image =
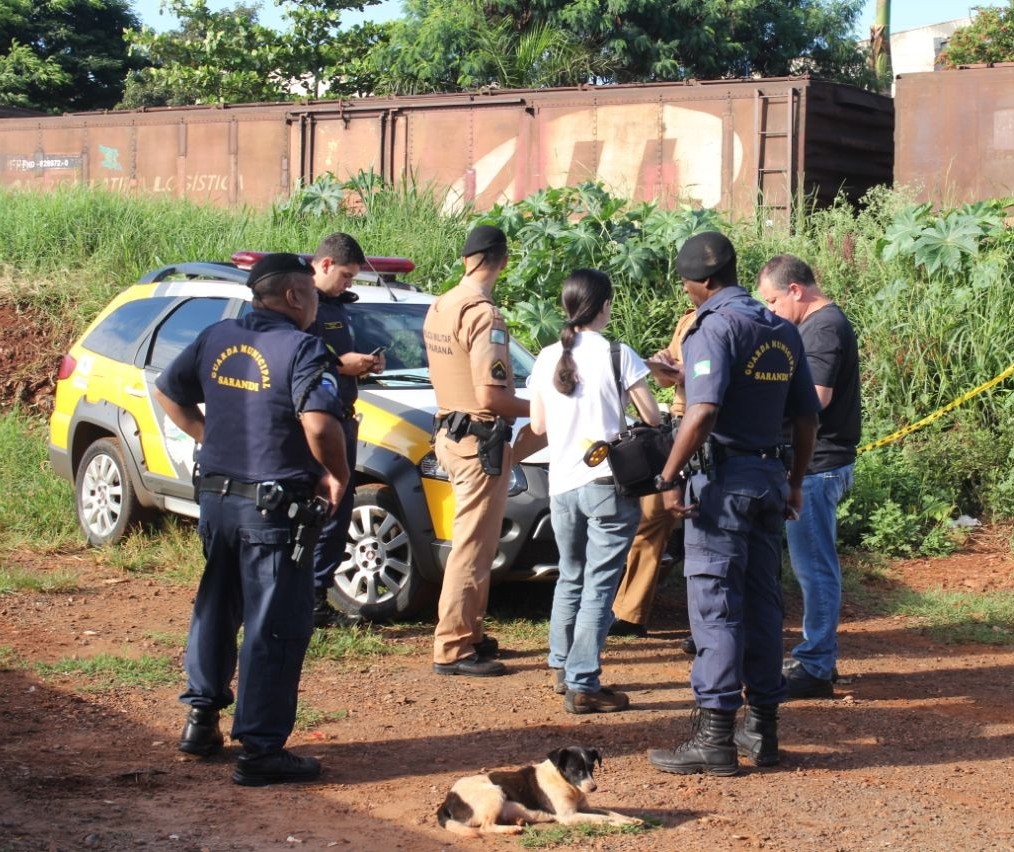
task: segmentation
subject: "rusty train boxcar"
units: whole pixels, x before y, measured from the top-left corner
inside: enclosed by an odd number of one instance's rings
[[[409,97],[153,110],[0,120],[0,179],[4,184],[41,188],[63,182],[98,184],[115,190],[159,192],[217,204],[264,206],[288,194],[293,186],[331,171],[340,181],[368,168],[393,181],[407,176],[447,189],[448,205],[468,200],[483,209],[501,200],[518,200],[541,188],[598,179],[616,193],[639,200],[657,199],[666,204],[687,200],[736,215],[751,214],[757,205],[784,211],[799,188],[827,202],[842,188],[855,198],[877,183],[891,182],[893,111],[892,100],[848,86],[805,78],[675,83],[532,90],[510,90]]]
[[[939,204],[953,204],[1014,195],[1014,64],[992,67],[979,67],[899,76],[896,83],[898,122],[896,138],[896,182],[916,189],[921,199]]]

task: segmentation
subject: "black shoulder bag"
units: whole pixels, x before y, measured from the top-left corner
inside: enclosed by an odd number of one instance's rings
[[[656,492],[655,477],[661,473],[674,444],[671,421],[666,416],[660,426],[649,426],[639,422],[623,429],[615,440],[610,442],[596,442],[585,455],[585,463],[595,466],[608,456],[617,492],[620,496],[639,497]],[[622,403],[623,393],[620,366],[620,343],[612,342],[610,346],[612,370],[617,390],[621,428],[625,425],[625,411]]]

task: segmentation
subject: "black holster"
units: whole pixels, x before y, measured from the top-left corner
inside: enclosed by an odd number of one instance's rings
[[[292,559],[301,568],[306,568],[312,565],[313,553],[327,519],[329,504],[321,498],[317,497],[312,499],[295,501],[289,505],[287,513],[294,525]]]
[[[498,416],[491,424],[471,419],[469,426],[469,432],[478,438],[478,456],[483,472],[490,476],[498,476],[502,474],[504,450],[504,444],[512,438],[512,426]]]

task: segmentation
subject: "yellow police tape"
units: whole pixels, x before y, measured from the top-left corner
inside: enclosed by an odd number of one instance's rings
[[[928,425],[963,404],[977,395],[1007,379],[1014,374],[1014,363],[997,376],[969,391],[920,420],[908,425],[889,435],[858,448],[856,453],[862,453],[888,445]]]

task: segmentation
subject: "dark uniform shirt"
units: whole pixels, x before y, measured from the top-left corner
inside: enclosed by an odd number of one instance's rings
[[[287,316],[270,310],[255,310],[240,319],[225,320],[208,327],[169,366],[156,381],[158,388],[177,404],[187,406],[206,403],[205,439],[197,458],[204,475],[220,475],[246,482],[282,481],[300,485],[316,485],[324,470],[312,455],[297,415],[304,411],[327,411],[341,420],[344,408],[334,373],[333,359],[318,338],[301,332]]]
[[[685,362],[687,407],[700,403],[711,403],[720,407],[712,434],[719,444],[745,450],[760,450],[781,444],[782,417],[818,413],[819,404],[798,331],[791,323],[777,317],[738,286],[727,286],[698,307],[697,321],[684,340],[683,351]]]
[[[351,325],[349,312],[346,306],[347,302],[356,300],[348,298],[355,295],[347,292],[337,297],[333,297],[318,291],[319,295],[318,311],[315,322],[307,329],[308,333],[320,337],[329,351],[340,360],[341,356],[354,351],[354,336]],[[349,407],[353,406],[358,397],[358,381],[355,376],[338,374],[338,385],[343,403]]]

